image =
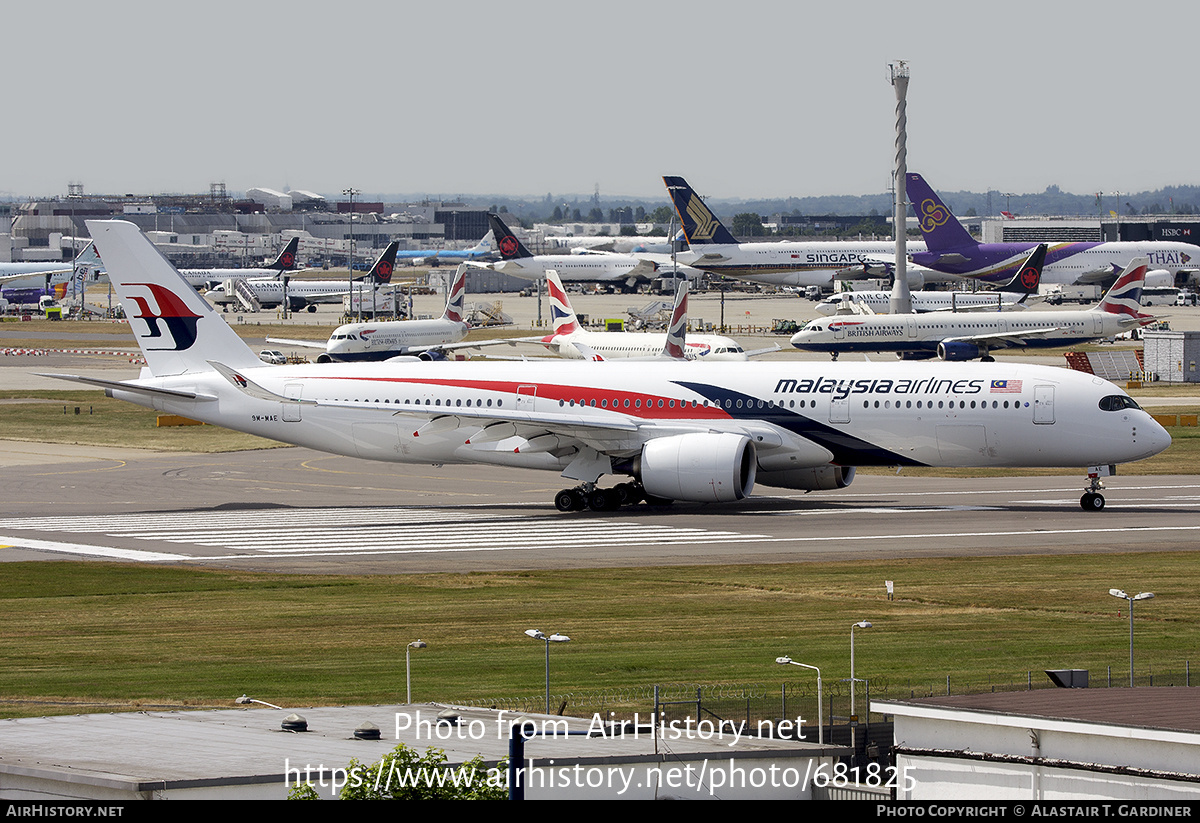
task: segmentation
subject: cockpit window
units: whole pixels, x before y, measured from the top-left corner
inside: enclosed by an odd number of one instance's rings
[[[1140,409],[1137,403],[1130,397],[1126,395],[1110,395],[1102,398],[1099,402],[1099,408],[1104,411],[1118,411],[1124,409]]]

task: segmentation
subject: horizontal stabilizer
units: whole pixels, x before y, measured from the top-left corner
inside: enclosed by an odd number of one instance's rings
[[[149,396],[158,396],[174,398],[207,401],[219,399],[214,395],[201,394],[196,392],[152,387],[120,381],[114,381],[91,377],[62,374],[39,373],[38,376],[70,381],[92,385],[109,390],[116,390],[142,394]]]

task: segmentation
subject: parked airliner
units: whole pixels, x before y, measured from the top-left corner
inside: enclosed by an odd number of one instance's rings
[[[1146,258],[1140,258],[1130,264],[1098,305],[1087,311],[1032,311],[1017,313],[930,313],[915,315],[844,316],[813,320],[794,335],[791,341],[796,348],[831,353],[834,357],[843,352],[897,352],[909,359],[938,357],[944,360],[990,359],[989,349],[1009,347],[1060,347],[1109,337],[1154,321],[1154,317],[1140,313],[1140,295],[1147,267]]]
[[[518,338],[516,342],[538,342],[562,358],[586,360],[628,358],[649,358],[661,356],[669,349],[667,333],[633,332],[594,332],[584,329],[579,323],[566,291],[556,272],[552,270],[546,273],[554,333],[538,338]],[[687,334],[677,354],[666,355],[688,360],[699,359],[711,361],[724,360],[745,361],[749,356],[737,342],[727,337],[707,334]],[[677,291],[671,326],[676,335],[686,330],[688,285],[684,280]],[[682,323],[683,330],[676,328]]]
[[[235,269],[236,268],[216,268],[180,269],[180,274],[195,288],[209,287],[229,278],[278,278],[281,274],[296,270],[298,266],[297,258],[298,254],[299,237],[292,237],[272,263],[260,267]]]
[[[739,243],[682,177],[666,176],[663,179],[678,214],[690,247],[691,256],[679,255],[680,262],[703,271],[767,285],[801,287],[814,286],[831,287],[835,274],[841,279],[858,279],[888,273],[888,265],[880,260],[895,256],[895,244],[891,241],[776,241]],[[961,279],[909,265],[907,271],[910,287],[919,288],[926,282],[949,282]],[[925,248],[923,243],[908,242],[909,250]]]
[[[188,285],[131,222],[89,220],[89,227],[147,360],[142,378],[120,381],[70,375],[54,376],[102,387],[112,396],[166,412],[332,453],[400,463],[482,463],[557,471],[579,484],[554,496],[558,509],[610,509],[634,500],[729,502],[749,496],[756,484],[792,489],[834,489],[850,485],[858,465],[939,466],[1091,466],[1099,476],[1112,465],[1153,456],[1171,444],[1168,433],[1119,388],[1092,375],[1056,368],[1018,364],[841,363],[517,362],[311,364],[272,366],[264,365],[213,309]],[[1104,503],[1095,477],[1080,505],[1099,510]],[[607,473],[633,479],[608,490],[595,485]]]
[[[502,260],[491,265],[495,270],[518,277],[539,280],[544,277],[547,270],[555,270],[561,279],[568,282],[584,282],[616,285],[626,290],[633,290],[638,284],[655,279],[656,264],[628,255],[603,252],[575,254],[533,255],[496,214],[488,214],[499,251]]]
[[[956,276],[998,283],[1010,280],[1021,262],[1038,243],[1034,242],[980,243],[971,236],[919,174],[908,173],[906,190],[918,219],[925,242],[925,249],[917,250],[910,243],[910,258],[915,264]],[[1134,258],[1147,257],[1150,268],[1146,276],[1146,287],[1174,286],[1177,273],[1200,271],[1200,247],[1187,243],[1168,241],[1122,242],[1058,242],[1049,244],[1042,282],[1053,284],[1110,283]]]
[[[386,360],[398,357],[416,356],[422,359],[444,359],[444,353],[459,347],[455,345],[464,339],[470,327],[465,321],[465,301],[467,264],[460,264],[456,272],[442,317],[435,319],[388,321],[347,324],[337,327],[324,345],[310,341],[268,338],[267,342],[322,349],[323,353],[316,358],[318,363]]]

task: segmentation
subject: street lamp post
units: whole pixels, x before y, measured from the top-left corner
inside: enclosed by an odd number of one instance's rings
[[[528,636],[534,639],[545,640],[545,713],[550,715],[550,681],[549,677],[550,669],[550,663],[549,650],[551,642],[568,642],[572,639],[567,636],[557,633],[546,636],[541,630],[531,629],[523,632]]]
[[[850,642],[850,704],[852,748],[854,752],[853,758],[857,763],[856,734],[856,728],[855,687],[856,683],[855,668],[854,628],[871,628],[873,623],[863,620],[851,625]]]
[[[1132,689],[1134,685],[1134,652],[1133,629],[1133,602],[1152,599],[1156,596],[1151,592],[1143,592],[1133,596],[1129,595],[1123,590],[1117,588],[1113,588],[1108,591],[1110,595],[1127,601],[1129,605],[1129,684]]]
[[[349,211],[350,233],[348,255],[348,261],[349,279],[348,283],[349,291],[353,304],[354,284],[354,270],[353,266],[354,248],[354,198],[361,192],[351,187],[344,190],[341,192],[349,198]],[[359,304],[359,315],[358,319],[361,320],[361,295],[360,293]]]
[[[427,647],[427,643],[419,639],[406,645],[406,682],[407,688],[406,699],[406,703],[411,704],[411,676],[410,653],[412,648],[422,649]]]
[[[817,704],[817,717],[818,743],[823,745],[823,726],[822,719],[823,703],[822,680],[820,670],[818,667],[797,662],[786,656],[776,658],[776,663],[783,665],[794,665],[817,671],[817,687],[818,691]]]

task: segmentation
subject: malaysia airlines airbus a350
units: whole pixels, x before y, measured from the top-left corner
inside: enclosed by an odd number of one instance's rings
[[[68,375],[54,376],[102,387],[114,397],[190,418],[332,453],[400,463],[485,463],[556,471],[579,484],[554,496],[558,509],[610,509],[638,499],[710,502],[741,500],[756,484],[792,489],[832,489],[848,486],[858,465],[941,466],[1090,466],[1096,469],[1156,455],[1171,443],[1167,432],[1118,387],[1091,375],[1056,368],[1016,364],[900,364],[785,362],[717,363],[677,362],[503,362],[306,364],[279,366],[264,365],[131,222],[88,221],[91,232],[148,363],[140,378],[123,382]],[[1080,504],[1098,510],[1104,503],[1095,478]],[[596,486],[603,475],[626,475],[632,479],[612,489]]]

